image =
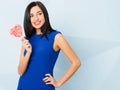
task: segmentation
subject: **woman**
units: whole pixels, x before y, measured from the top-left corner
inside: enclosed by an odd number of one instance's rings
[[[55,90],[55,88],[59,87],[62,85],[76,72],[80,65],[80,61],[79,59],[68,43],[64,38],[62,34],[58,31],[53,29],[52,28],[49,21],[48,13],[45,7],[41,2],[37,1],[36,2],[32,2],[27,6],[24,17],[24,27],[26,38],[27,39],[22,40],[22,45],[20,57],[20,61],[18,67],[18,72],[20,76],[20,77],[17,90]],[[64,75],[57,81],[54,79],[53,74],[53,69],[60,50],[62,50],[64,53],[68,58],[71,63],[71,65]]]

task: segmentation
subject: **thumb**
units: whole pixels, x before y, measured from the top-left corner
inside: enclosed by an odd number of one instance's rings
[[[21,41],[24,41],[25,39],[22,35],[20,38]]]

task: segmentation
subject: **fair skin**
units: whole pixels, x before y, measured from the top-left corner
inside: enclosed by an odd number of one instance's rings
[[[64,35],[58,34],[55,36],[55,40],[53,46],[53,47],[55,51],[58,51],[59,49],[62,50],[67,57],[71,64],[69,68],[63,76],[57,81],[53,78],[55,77],[53,77],[48,73],[44,75],[47,77],[43,78],[43,81],[47,84],[51,84],[55,87],[59,87],[63,85],[77,70],[80,66],[80,61],[78,57],[68,43],[63,36]],[[32,47],[30,43],[28,43],[30,42],[26,40],[22,40],[22,47],[20,57],[20,62],[18,66],[18,73],[21,75],[23,75],[25,72],[26,71],[30,56],[32,51]],[[38,6],[34,6],[33,9],[32,7],[30,12],[31,18],[31,23],[34,28],[36,28],[36,34],[41,34],[41,29],[39,29],[44,23],[45,21],[44,16],[42,11]],[[27,52],[25,56],[24,55],[24,50],[28,51]]]

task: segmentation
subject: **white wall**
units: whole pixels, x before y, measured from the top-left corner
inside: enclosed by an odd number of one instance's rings
[[[50,20],[53,27],[56,29],[60,30],[66,38],[72,47],[80,58],[82,63],[82,66],[70,80],[60,88],[56,90],[120,90],[120,85],[119,87],[120,79],[120,69],[119,71],[120,65],[119,66],[120,60],[120,25],[120,14],[119,10],[120,10],[119,0],[71,0],[73,1],[67,0],[40,0],[44,3],[48,10],[50,16]],[[30,1],[34,1],[32,0],[19,0],[5,1],[5,0],[0,2],[0,13],[1,11],[0,18],[0,53],[0,90],[16,90],[17,83],[19,77],[17,73],[17,67],[19,60],[19,56],[21,43],[19,39],[12,37],[9,33],[10,28],[16,24],[18,23],[21,24],[23,23],[23,18],[24,10]],[[67,59],[62,52],[61,52],[55,67],[55,78],[58,79],[63,75],[68,68],[70,64]]]

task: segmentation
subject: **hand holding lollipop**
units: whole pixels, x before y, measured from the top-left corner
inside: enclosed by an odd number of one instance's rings
[[[28,40],[25,39],[22,34],[22,26],[18,24],[16,25],[10,30],[10,34],[16,37],[19,37],[21,40],[24,47],[27,51],[31,52],[31,46]]]

